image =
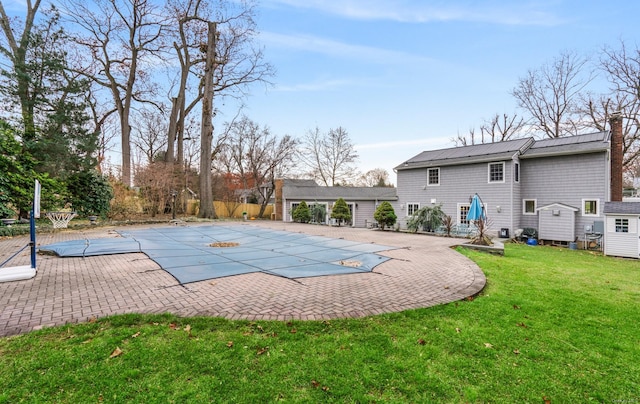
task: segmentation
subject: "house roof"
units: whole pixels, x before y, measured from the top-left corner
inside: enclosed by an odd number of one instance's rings
[[[518,155],[521,159],[529,158],[560,155],[592,153],[605,151],[609,149],[609,131],[588,134],[541,140],[536,140],[531,137],[502,142],[481,144],[443,149],[425,151],[411,158],[394,169],[397,171],[418,168],[434,167],[484,162],[509,160]]]
[[[640,202],[605,202],[604,207],[604,214],[621,214],[636,215],[640,215]]]
[[[609,149],[609,131],[595,133],[557,138],[541,140],[536,141],[530,148],[525,151],[521,158],[525,158],[550,156],[576,154],[580,154],[605,151]]]
[[[314,185],[312,186],[291,185],[287,183],[283,188],[283,194],[290,200],[296,200],[315,201],[324,200],[334,201],[339,198],[345,199],[346,201],[385,200],[389,201],[397,199],[396,189],[389,187],[327,187]]]
[[[411,158],[399,166],[394,170],[402,170],[416,168],[431,167],[472,163],[499,160],[511,159],[514,155],[522,153],[534,140],[531,138],[524,138],[509,141],[465,146],[443,149],[429,151],[425,151]]]

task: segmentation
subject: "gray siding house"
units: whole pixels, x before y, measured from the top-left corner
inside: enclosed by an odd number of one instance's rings
[[[293,221],[292,216],[293,211],[303,200],[308,206],[317,205],[323,206],[325,213],[325,218],[319,223],[332,223],[330,216],[333,205],[338,198],[343,198],[351,210],[352,220],[350,224],[353,227],[368,227],[375,222],[374,213],[378,205],[383,201],[388,201],[392,203],[397,199],[396,188],[380,187],[333,187],[319,186],[312,180],[283,179],[276,181],[276,220]]]
[[[610,158],[611,144],[609,131],[583,135],[543,140],[527,138],[497,143],[475,145],[423,152],[413,157],[396,167],[398,200],[393,204],[401,226],[406,226],[406,219],[422,206],[440,204],[444,212],[452,217],[456,224],[467,224],[466,216],[472,196],[477,193],[483,202],[492,233],[513,234],[517,229],[542,227],[544,238],[555,241],[573,241],[583,236],[585,226],[604,220],[603,210],[605,202],[610,200],[611,180]],[[622,172],[621,163],[617,171]]]

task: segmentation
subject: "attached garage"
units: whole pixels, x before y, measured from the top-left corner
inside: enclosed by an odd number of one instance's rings
[[[640,202],[607,202],[604,207],[605,221],[605,236],[604,251],[605,255],[634,258],[640,258],[640,252],[639,224],[640,218]]]

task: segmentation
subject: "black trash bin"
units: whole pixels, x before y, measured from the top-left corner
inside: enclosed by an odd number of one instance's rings
[[[500,238],[509,238],[509,229],[507,228],[501,228],[500,233]]]

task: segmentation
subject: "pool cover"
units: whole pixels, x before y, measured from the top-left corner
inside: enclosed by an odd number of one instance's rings
[[[261,228],[248,225],[149,228],[141,230],[119,231],[120,238],[74,240],[41,246],[39,250],[53,252],[62,257],[77,257],[142,252],[171,274],[182,284],[235,275],[258,272],[290,278],[299,278],[343,274],[371,272],[373,268],[389,259],[375,253],[396,248],[387,246]]]

